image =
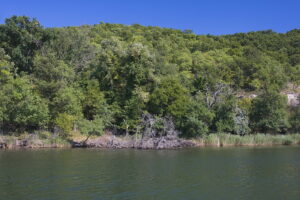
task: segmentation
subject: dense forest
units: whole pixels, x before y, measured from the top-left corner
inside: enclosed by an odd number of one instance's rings
[[[300,105],[289,106],[285,95],[280,94],[288,88],[297,90],[300,83],[300,28],[284,33],[277,33],[270,30],[219,36],[207,35],[198,35],[189,30],[183,31],[157,27],[101,23],[76,27],[52,28],[44,28],[37,20],[22,16],[13,16],[0,25],[0,133],[9,135],[27,132],[33,133],[43,129],[67,137],[75,131],[85,134],[101,135],[105,130],[120,135],[139,134],[143,129],[143,119],[145,115],[155,118],[153,126],[162,131],[166,128],[166,122],[171,120],[182,137],[196,137],[220,132],[241,135],[260,133],[283,134],[300,132]],[[259,96],[253,98],[242,94],[255,94]]]

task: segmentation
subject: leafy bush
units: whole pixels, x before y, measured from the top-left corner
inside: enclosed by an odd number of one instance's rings
[[[104,124],[103,120],[100,116],[96,116],[94,120],[90,120],[82,119],[78,121],[78,124],[80,132],[89,136],[92,135],[98,135],[98,136],[102,134],[105,127]]]
[[[11,79],[5,84],[0,86],[0,116],[2,119],[2,125],[4,130],[11,131],[22,131],[45,127],[49,119],[49,114],[48,107],[46,101],[39,96],[33,89],[33,87],[30,83],[30,80],[26,77],[20,78]]]
[[[268,91],[253,100],[250,116],[250,120],[253,130],[262,132],[267,133],[271,133],[282,132],[286,131],[289,126],[288,120],[287,105],[287,101],[286,97],[282,96],[276,92],[272,91]]]
[[[74,126],[76,119],[76,117],[72,115],[65,113],[60,113],[55,119],[54,124],[59,128],[60,132],[60,134],[64,137],[65,137],[69,136]]]

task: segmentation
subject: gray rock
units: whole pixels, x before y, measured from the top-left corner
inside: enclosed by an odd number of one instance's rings
[[[147,149],[172,149],[184,147],[188,147],[195,146],[195,143],[176,137],[166,137],[168,136],[144,138],[136,140],[135,138],[131,137],[121,137],[109,136],[105,135],[107,136],[102,136],[98,138],[88,140],[86,143],[86,147],[95,148],[112,148],[116,149],[121,148],[126,148]],[[81,147],[77,145],[77,146],[73,145],[73,147]]]

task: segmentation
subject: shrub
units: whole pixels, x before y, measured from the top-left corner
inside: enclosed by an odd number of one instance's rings
[[[97,116],[93,119],[95,120],[80,119],[82,120],[78,121],[79,129],[81,133],[88,135],[88,137],[92,135],[101,135],[103,132],[105,126],[103,120],[100,116]]]
[[[76,118],[75,116],[64,113],[59,113],[55,120],[55,124],[60,130],[60,132],[61,136],[65,137],[69,136],[69,135],[72,130],[73,129]]]

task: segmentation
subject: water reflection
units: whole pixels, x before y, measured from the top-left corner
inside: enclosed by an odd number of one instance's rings
[[[300,147],[279,147],[275,148],[216,148],[155,151],[82,149],[54,150],[0,151],[0,191],[1,199],[10,199],[14,200],[25,199],[33,200],[38,199],[171,199],[299,199],[300,193],[300,164]]]

